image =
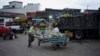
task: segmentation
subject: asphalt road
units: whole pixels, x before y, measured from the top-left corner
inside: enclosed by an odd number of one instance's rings
[[[100,40],[92,40],[94,39],[90,40],[89,39],[87,40],[88,39],[78,41],[76,40],[69,41],[68,45],[66,47],[62,48],[60,48],[54,51],[51,47],[51,44],[49,43],[41,44],[41,46],[38,46],[37,41],[37,39],[34,39],[36,40],[32,43],[32,47],[30,48],[27,47],[28,37],[27,35],[22,34],[18,34],[18,38],[13,40],[5,40],[5,41],[0,38],[0,56],[100,56]]]

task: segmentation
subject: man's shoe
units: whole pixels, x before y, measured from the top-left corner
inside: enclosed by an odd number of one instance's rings
[[[28,47],[31,47],[31,44],[28,44]]]

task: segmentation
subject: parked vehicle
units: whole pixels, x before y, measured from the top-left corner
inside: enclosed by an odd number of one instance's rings
[[[4,26],[0,26],[0,37],[3,37],[3,41],[4,40],[8,38],[10,38],[10,31],[8,27]]]
[[[58,25],[61,32],[62,30],[62,32],[66,30],[72,32],[73,33],[73,37],[75,37],[77,39],[81,39],[85,37],[100,37],[100,22],[96,16],[98,15],[95,14],[90,14],[92,15],[87,15],[72,17],[61,17],[58,23]]]
[[[12,31],[16,33],[17,32],[23,33],[24,32],[24,28],[19,24],[18,23],[14,23],[12,18],[8,18],[0,17],[0,25],[10,27],[12,28],[10,29],[14,30]]]

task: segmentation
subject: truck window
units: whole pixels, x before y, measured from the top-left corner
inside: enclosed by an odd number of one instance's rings
[[[11,26],[12,24],[12,22],[6,22],[6,26]]]
[[[0,25],[4,25],[4,19],[0,19]]]
[[[6,26],[17,26],[21,24],[10,22],[6,22]]]

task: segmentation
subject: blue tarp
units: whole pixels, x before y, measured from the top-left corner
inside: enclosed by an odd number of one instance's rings
[[[35,18],[31,20],[35,20],[36,22],[40,22],[44,19],[39,18]]]

